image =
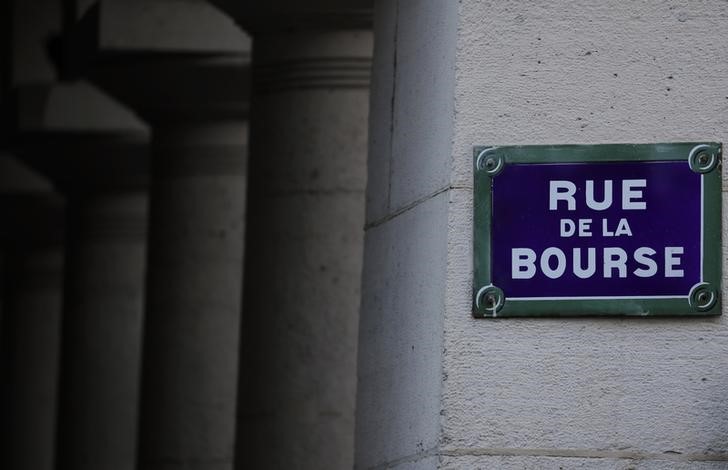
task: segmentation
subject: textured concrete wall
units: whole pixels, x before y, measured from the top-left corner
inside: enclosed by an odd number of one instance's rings
[[[728,321],[725,317],[702,319],[563,319],[484,321],[470,318],[472,192],[468,190],[451,207],[452,225],[449,236],[448,290],[445,325],[441,452],[461,456],[524,454],[512,468],[544,468],[542,455],[561,456],[567,468],[580,465],[571,455],[594,458],[585,468],[616,468],[633,458],[647,461],[638,468],[717,468],[728,463],[728,400],[724,392],[728,385]],[[544,3],[464,1],[461,6],[458,39],[452,185],[471,188],[473,144],[504,144],[654,142],[702,140],[726,141],[728,98],[725,85],[728,74],[728,39],[723,32],[728,23],[728,3],[717,1],[683,4],[657,1],[628,3],[617,1],[565,1]],[[470,457],[471,466],[492,467],[493,457]],[[454,468],[463,467],[465,460],[444,460]],[[601,459],[616,459],[611,466]]]
[[[405,214],[390,213],[382,226],[391,226],[399,246],[378,255],[382,245],[372,236],[380,227],[368,230],[360,347],[360,378],[375,385],[360,385],[357,464],[362,468],[631,468],[640,469],[725,468],[728,464],[728,401],[724,392],[728,383],[728,321],[725,317],[701,319],[574,319],[474,320],[471,316],[472,248],[472,146],[482,144],[653,142],[696,140],[726,141],[728,98],[725,87],[728,76],[727,4],[716,0],[696,3],[596,1],[522,2],[462,0],[457,8],[454,89],[416,90],[411,97],[395,96],[389,108],[395,116],[401,98],[427,105],[430,112],[439,93],[450,93],[456,102],[451,113],[439,112],[440,122],[454,122],[443,197],[447,199],[447,236],[445,262],[423,254],[427,245],[393,224]],[[397,175],[384,167],[408,154],[377,151],[373,129],[370,178],[379,171],[389,174],[388,188],[411,181],[427,194],[426,188],[441,176],[426,151],[419,154],[421,174]],[[429,370],[442,367],[439,383],[411,374],[404,348],[411,336],[414,327],[421,343],[434,348],[441,334],[441,364],[429,364]],[[409,441],[433,431],[406,424],[415,401],[427,393],[439,393],[437,442],[428,441],[414,452]],[[441,141],[448,137],[446,131],[419,124],[414,132],[395,121],[391,139],[403,139],[402,148],[418,147],[425,138]],[[417,323],[398,326],[416,307],[392,303],[404,290],[412,301],[441,288],[438,270],[446,271],[444,298],[419,306]],[[415,55],[402,40],[403,23],[416,24],[418,15],[401,13],[411,2],[399,2],[395,64]],[[387,286],[372,281],[388,272],[386,267],[375,267],[386,256],[394,267],[418,262],[415,276],[394,278]],[[420,27],[415,35],[421,49],[435,55],[432,32]],[[403,407],[386,407],[392,396],[405,389],[419,389]],[[434,15],[432,2],[420,2],[418,12],[444,24],[446,15]],[[383,351],[373,351],[381,340],[382,330],[390,340]],[[431,63],[420,59],[422,76],[433,70]],[[375,204],[375,188],[370,181],[370,213]],[[431,417],[431,406],[420,406],[419,412]],[[388,376],[398,378],[388,388],[382,385]],[[444,52],[434,64],[451,60]],[[429,230],[439,229],[433,216]],[[390,71],[397,81],[407,78]]]

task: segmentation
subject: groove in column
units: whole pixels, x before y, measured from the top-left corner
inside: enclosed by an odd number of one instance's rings
[[[238,176],[245,175],[246,169],[246,150],[244,146],[232,145],[187,145],[183,146],[163,146],[158,147],[153,164],[153,177],[162,179],[180,177],[203,176],[220,176],[231,175]]]
[[[333,58],[310,58],[290,60],[273,63],[265,63],[256,65],[254,77],[254,85],[256,93],[268,93],[280,91],[317,88],[368,88],[370,84],[371,68],[371,58],[353,58],[335,57]]]

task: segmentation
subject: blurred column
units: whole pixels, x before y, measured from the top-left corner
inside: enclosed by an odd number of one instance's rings
[[[53,468],[55,449],[55,433],[56,401],[60,338],[62,291],[62,246],[48,246],[22,250],[13,262],[14,279],[11,284],[7,310],[9,346],[10,420],[11,425],[10,468],[17,470],[49,470]]]
[[[136,434],[143,306],[147,196],[143,190],[105,188],[104,192],[91,192],[72,197],[65,291],[61,425],[59,429],[61,468],[78,470],[111,469],[134,470],[136,461]]]
[[[244,218],[250,40],[232,21],[206,1],[159,0],[154,2],[119,0],[100,0],[68,34],[69,71],[85,76],[139,114],[152,128],[149,235],[138,448],[138,468],[143,469],[232,469],[235,432]]]
[[[12,23],[7,35],[10,42],[11,84],[14,88],[10,108],[10,144],[23,160],[50,177],[56,187],[71,195],[94,184],[100,192],[90,191],[72,204],[77,223],[71,229],[66,289],[67,293],[63,327],[58,433],[58,463],[50,462],[56,468],[132,469],[135,458],[133,452],[138,375],[143,276],[140,266],[143,261],[143,234],[131,235],[134,230],[124,225],[127,213],[139,210],[125,195],[109,193],[119,189],[115,181],[138,163],[139,159],[117,154],[115,145],[98,146],[111,134],[145,131],[144,125],[127,110],[83,81],[58,81],[57,60],[64,56],[58,40],[64,23],[73,19],[76,9],[85,11],[90,2],[60,2],[56,0],[11,0]],[[36,433],[25,436],[22,449],[36,458],[47,453],[35,443]],[[20,376],[18,386],[31,380]],[[44,469],[36,462],[26,468]],[[44,296],[35,294],[34,303],[43,300]],[[57,402],[53,388],[53,417]],[[38,368],[45,381],[50,376]],[[40,412],[40,406],[34,402],[34,412]],[[43,329],[50,328],[51,322],[44,322]],[[25,420],[14,426],[24,426]]]
[[[68,196],[70,221],[67,248],[58,434],[58,467],[73,470],[108,468],[132,470],[135,464],[136,436],[144,282],[146,203],[149,134],[144,124],[117,103],[88,84],[74,83],[18,88],[16,100],[22,120],[12,142],[15,150],[25,161],[51,178],[57,188]]]
[[[356,385],[356,357],[365,200],[368,110],[372,39],[366,7],[350,9],[353,3],[275,1],[255,5],[234,1],[220,1],[253,36],[253,93],[251,115],[251,146],[242,339],[238,468],[353,468],[354,409]]]
[[[235,428],[244,203],[245,199],[245,160],[248,129],[243,121],[209,120],[200,122],[168,123],[155,127],[153,146],[153,162],[147,296],[147,318],[145,330],[139,465],[141,469],[231,469]]]
[[[4,304],[5,290],[4,276],[5,270],[5,261],[4,246],[0,246],[0,452],[4,455],[8,455],[10,450],[10,445],[9,440],[11,433],[9,422],[10,405],[9,400],[8,350],[7,321]]]
[[[62,302],[63,262],[62,228],[60,221],[62,211],[60,199],[54,197],[20,198],[13,202],[14,217],[3,217],[4,223],[12,223],[14,229],[13,240],[8,247],[5,271],[12,274],[6,277],[6,292],[3,327],[6,339],[8,399],[8,454],[5,460],[13,470],[53,470],[55,459],[57,387],[58,376]]]

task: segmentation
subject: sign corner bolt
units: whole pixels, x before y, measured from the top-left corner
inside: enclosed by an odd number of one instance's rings
[[[475,306],[477,311],[482,313],[489,314],[495,317],[498,311],[499,311],[503,308],[505,301],[505,296],[502,290],[492,284],[488,284],[488,285],[481,287],[475,295]]]
[[[688,302],[693,309],[699,311],[705,311],[711,309],[716,304],[718,295],[716,290],[709,282],[701,282],[694,285],[691,289],[688,296]]]
[[[505,164],[504,157],[496,155],[497,147],[488,147],[481,150],[478,154],[475,162],[476,170],[480,171],[484,171],[491,177],[495,176],[501,172]]]
[[[703,174],[708,173],[715,169],[720,163],[720,147],[717,147],[706,144],[700,144],[693,147],[690,151],[688,157],[688,162],[691,170],[697,173]]]

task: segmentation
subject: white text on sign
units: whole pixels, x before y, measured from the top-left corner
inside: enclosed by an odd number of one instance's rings
[[[582,280],[601,275],[603,279],[628,277],[628,260],[632,258],[634,268],[630,274],[644,279],[662,274],[665,278],[684,277],[684,271],[681,267],[681,257],[684,253],[684,246],[666,246],[659,251],[647,246],[639,247],[630,253],[618,246],[598,248],[591,247],[566,250],[556,247],[547,247],[540,254],[530,248],[511,248],[511,279],[531,279],[540,271],[549,279],[558,279],[569,271]],[[579,202],[591,210],[599,212],[610,208],[615,201],[614,186],[620,187],[621,210],[648,210],[644,197],[647,187],[647,179],[626,179],[618,181],[607,179],[601,182],[602,196],[599,201],[595,196],[595,180],[585,180],[581,189],[573,180],[549,180],[549,211],[564,210],[575,211]],[[601,232],[596,232],[592,226],[594,218],[562,218],[559,222],[559,234],[561,238],[598,236],[607,237],[631,237],[633,233],[627,218],[622,217],[616,222],[601,217]],[[577,193],[583,194],[583,202],[577,200]]]

